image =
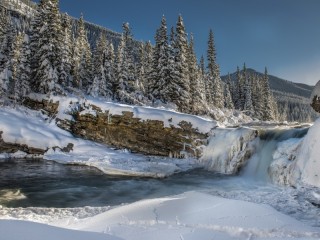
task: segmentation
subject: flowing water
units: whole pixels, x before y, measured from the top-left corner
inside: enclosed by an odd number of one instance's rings
[[[17,159],[19,160],[7,160],[0,162],[0,204],[5,208],[27,207],[35,209],[40,207],[63,208],[71,208],[88,206],[97,207],[118,205],[124,203],[131,203],[142,199],[168,196],[182,193],[188,191],[203,191],[218,196],[268,204],[281,211],[314,226],[320,226],[320,208],[317,204],[317,199],[312,198],[316,194],[320,194],[320,189],[279,187],[272,184],[268,181],[267,169],[272,159],[272,153],[275,149],[278,142],[295,137],[300,138],[306,134],[307,129],[295,129],[279,131],[267,131],[261,138],[258,149],[245,168],[238,176],[225,176],[200,169],[196,169],[185,173],[180,173],[164,179],[158,179],[108,176],[96,169],[85,166],[69,165],[63,165],[50,161]],[[14,209],[5,213],[10,214]]]

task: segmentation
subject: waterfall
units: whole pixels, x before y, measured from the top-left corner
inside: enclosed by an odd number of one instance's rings
[[[264,130],[260,130],[259,138],[257,146],[253,155],[249,160],[247,164],[241,172],[240,175],[246,178],[256,181],[269,181],[268,169],[270,165],[273,160],[273,154],[277,147],[277,143],[293,138],[301,138],[305,136],[310,128],[295,128],[293,129],[282,129]]]

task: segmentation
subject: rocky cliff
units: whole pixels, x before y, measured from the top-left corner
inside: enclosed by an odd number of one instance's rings
[[[149,155],[166,156],[181,158],[189,156],[198,158],[202,156],[203,148],[207,143],[207,139],[209,135],[210,128],[206,131],[200,131],[197,126],[194,126],[194,119],[199,122],[204,122],[208,125],[208,120],[204,120],[195,116],[162,110],[140,107],[134,107],[130,106],[122,107],[114,111],[116,104],[112,103],[108,110],[108,104],[102,107],[98,104],[90,103],[86,102],[86,104],[78,102],[70,101],[68,114],[69,118],[62,118],[58,115],[61,110],[61,105],[65,106],[66,102],[61,104],[57,101],[27,99],[24,104],[30,108],[36,110],[40,110],[52,118],[56,118],[56,124],[61,128],[70,132],[75,136],[105,144],[120,149],[127,149],[133,152],[141,153]],[[209,121],[212,127],[216,127],[216,122]],[[142,117],[141,112],[144,113]]]

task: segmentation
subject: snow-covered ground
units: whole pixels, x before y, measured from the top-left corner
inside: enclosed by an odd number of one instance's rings
[[[206,240],[213,239],[225,240],[238,239],[320,239],[320,229],[307,226],[296,220],[280,213],[266,205],[256,204],[238,200],[231,200],[212,196],[204,193],[194,192],[188,192],[180,195],[163,198],[144,200],[131,204],[117,207],[95,216],[83,219],[67,218],[57,221],[49,222],[49,226],[36,223],[6,220],[0,221],[0,239],[7,240],[26,239],[25,240],[59,239],[123,239],[138,240],[187,239],[191,240],[196,239]],[[77,230],[82,232],[71,231]]]
[[[181,195],[145,200],[134,203],[101,210],[98,215],[90,214],[79,217],[75,214],[60,214],[57,218],[55,208],[45,212],[41,218],[35,214],[14,215],[10,214],[0,215],[0,240],[75,239],[173,239],[305,239],[320,239],[320,229],[308,226],[288,216],[278,212],[270,206],[243,201],[222,198],[199,192],[188,192]],[[125,150],[117,150],[93,142],[75,138],[69,133],[57,127],[54,120],[47,117],[36,111],[27,110],[23,108],[2,108],[0,112],[0,128],[4,142],[24,144],[28,146],[45,150],[44,158],[66,164],[79,164],[93,166],[108,174],[153,177],[165,177],[181,171],[185,171],[199,166],[195,159],[171,159],[133,154]],[[274,157],[276,168],[279,172],[274,174],[295,176],[296,181],[320,187],[318,173],[320,168],[319,157],[320,143],[318,139],[320,128],[320,120],[318,120],[303,140],[290,139],[278,144]],[[120,114],[124,111],[132,111],[135,117],[162,120],[167,124],[173,124],[177,126],[181,119],[189,121],[202,132],[208,132],[219,124],[208,119],[182,114],[169,110],[144,107],[133,107],[111,103],[103,103],[97,100],[83,100],[87,105],[93,104],[114,114]],[[244,132],[231,129],[228,139],[223,138],[223,132],[218,137],[219,141],[224,141],[218,150],[216,143],[210,142],[208,147],[217,147],[219,159],[233,159],[233,155],[229,156],[229,152],[239,152],[243,151],[243,144],[236,143],[239,136],[243,138]],[[79,99],[60,99],[59,118],[71,118],[65,113],[71,110],[70,101],[75,102]],[[67,153],[53,147],[57,146],[61,148],[66,147],[69,143],[73,143],[73,151]],[[25,153],[19,152],[14,155],[2,154],[0,158],[17,157],[27,157]],[[320,203],[319,191],[313,191],[311,196],[315,204]],[[288,167],[291,163],[289,174],[282,170]],[[19,198],[24,196],[19,193],[15,193]],[[228,140],[233,139],[232,144],[228,144]],[[212,155],[212,151],[208,149],[207,153]],[[220,152],[228,149],[228,153]],[[242,200],[250,200],[244,196]],[[232,135],[233,130],[238,134]],[[84,111],[90,112],[90,108]]]

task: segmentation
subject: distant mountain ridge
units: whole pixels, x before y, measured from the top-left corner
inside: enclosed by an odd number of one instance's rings
[[[280,78],[272,75],[268,75],[269,77],[269,82],[271,90],[277,92],[283,92],[289,94],[291,94],[306,98],[310,98],[312,91],[314,87],[306,84],[301,83],[297,83]],[[251,74],[255,74],[259,76],[263,76],[264,74],[257,71],[251,68],[247,68],[247,72]],[[231,74],[230,75],[232,80],[236,81],[236,72],[235,72]],[[225,75],[221,77],[223,81],[226,81],[227,77],[227,75]]]
[[[37,4],[29,0],[0,0],[0,6],[8,10],[15,24],[20,31],[26,31],[29,29],[30,21],[34,13]],[[92,23],[85,21],[85,25],[87,32],[88,40],[90,44],[92,49],[95,47],[96,42],[102,32],[105,34],[108,41],[112,42],[115,47],[117,47],[121,39],[121,33],[116,32],[102,26]],[[76,24],[78,19],[72,16],[70,16],[72,20],[73,28],[76,29]],[[141,42],[135,40],[133,45],[138,46]],[[138,54],[138,49],[134,49],[134,53]]]
[[[311,95],[314,87],[306,84],[301,83],[297,83],[280,78],[272,75],[268,75],[269,79],[270,88],[277,102],[278,108],[279,113],[287,117],[283,118],[288,121],[310,122],[315,120],[319,115],[310,107],[311,101]],[[247,68],[247,73],[256,75],[262,77],[264,74],[257,71],[251,68]],[[236,81],[237,77],[237,73],[235,72],[230,74],[232,81]],[[225,75],[220,77],[225,82],[227,81],[228,75]]]

